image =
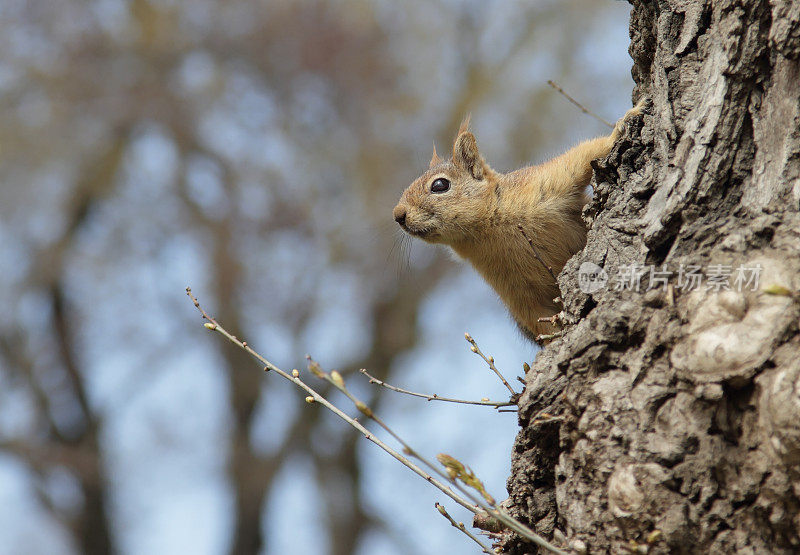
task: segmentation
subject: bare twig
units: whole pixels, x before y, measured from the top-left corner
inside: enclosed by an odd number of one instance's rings
[[[561,94],[570,102],[577,107],[584,113],[593,117],[602,123],[613,129],[614,125],[604,119],[586,108],[580,103],[568,94],[559,86],[552,80],[548,80],[547,83],[549,85]]]
[[[500,379],[505,386],[506,386],[513,396],[517,394],[515,390],[510,385],[495,366],[493,357],[488,357],[483,354],[474,340],[469,333],[465,333],[465,338],[471,345],[471,351],[479,355],[487,363],[489,367]]]
[[[435,507],[443,517],[444,517],[449,521],[451,525],[462,532],[480,546],[483,552],[490,555],[494,555],[494,553],[489,546],[485,545],[481,540],[467,529],[463,522],[457,522],[449,515],[444,506],[436,502]]]
[[[451,482],[449,483],[465,497],[462,497],[434,477],[417,466],[411,460],[397,452],[373,435],[357,420],[350,417],[299,378],[299,372],[293,371],[291,375],[278,368],[249,346],[246,341],[241,341],[226,330],[214,319],[208,315],[187,286],[186,292],[206,320],[206,328],[220,333],[230,341],[261,362],[266,370],[271,370],[305,390],[309,395],[305,398],[308,403],[318,402],[356,429],[372,442],[462,506],[475,514],[479,514],[483,511],[493,516],[514,532],[542,547],[560,555],[567,554],[549,543],[531,529],[509,515],[502,507],[498,507],[485,490],[481,491],[483,499],[476,496],[466,488],[459,484],[456,478],[472,477],[472,483],[465,482],[472,488],[481,483],[469,471],[455,476],[450,471],[446,473],[415,450],[397,434],[365,404],[348,391],[340,374],[335,371],[328,373],[323,371],[319,365],[309,357],[308,368],[314,375],[327,381],[343,392],[363,415],[374,421],[402,445],[404,454],[415,457],[441,477]]]
[[[526,240],[527,240],[537,259],[547,270],[555,282],[557,282],[557,278],[552,269],[552,267],[546,264],[541,257],[532,240],[527,234],[521,224],[518,224],[517,228]]]
[[[552,334],[543,334],[536,336],[536,342],[544,342],[553,340],[564,335],[564,331],[559,331]]]
[[[208,315],[191,292],[191,288],[187,287],[186,292],[208,323],[204,326],[213,331],[217,331],[233,343],[244,350],[264,365],[264,369],[273,371],[285,379],[294,383],[309,394],[305,401],[320,403],[364,435],[370,441],[374,443],[404,465],[436,487],[446,495],[468,510],[476,514],[480,512],[478,508],[454,492],[447,486],[420,468],[406,457],[396,451],[377,438],[365,428],[356,420],[350,417],[335,406],[299,378],[299,373],[288,374],[270,362],[242,341],[231,334],[220,325],[215,319]]]
[[[563,312],[559,312],[549,317],[541,317],[537,319],[538,322],[543,323],[548,323],[554,326],[559,327],[563,327],[563,321],[562,316]]]
[[[439,401],[466,404],[489,406],[497,408],[500,407],[514,406],[517,404],[511,401],[499,402],[484,400],[476,401],[448,398],[439,396],[436,394],[426,394],[409,391],[389,384],[372,376],[364,368],[359,371],[368,378],[370,382],[390,390],[396,392],[427,399],[429,401]]]
[[[564,421],[564,417],[556,415],[552,415],[546,412],[542,412],[531,420],[533,423],[542,424],[552,422]]]

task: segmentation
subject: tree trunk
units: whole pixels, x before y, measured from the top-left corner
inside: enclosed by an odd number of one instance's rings
[[[800,547],[800,208],[800,3],[789,0],[662,0],[650,3],[636,0],[631,15],[634,98],[649,97],[646,114],[633,122],[607,159],[596,164],[594,198],[585,212],[590,228],[586,249],[571,260],[559,279],[567,322],[564,335],[541,351],[529,374],[519,413],[522,428],[516,440],[509,486],[511,511],[562,546],[579,552],[720,553],[796,553]],[[578,269],[587,261],[602,267],[609,277],[605,286],[591,293],[581,292]],[[532,553],[536,548],[513,539],[504,544],[509,553]],[[700,276],[701,284],[687,280],[687,271]]]

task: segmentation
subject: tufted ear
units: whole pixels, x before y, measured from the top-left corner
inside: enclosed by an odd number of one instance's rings
[[[468,131],[469,131],[469,127],[471,119],[471,114],[467,114],[467,115],[461,123],[458,131],[457,136]]]
[[[429,164],[429,169],[430,169],[439,164],[443,161],[442,160],[438,155],[436,151],[435,142],[433,145],[433,152],[432,157]]]
[[[465,131],[459,133],[454,144],[453,151],[453,163],[458,167],[468,172],[473,177],[478,180],[483,180],[486,174],[488,167],[478,151],[477,143],[474,136],[471,132]]]

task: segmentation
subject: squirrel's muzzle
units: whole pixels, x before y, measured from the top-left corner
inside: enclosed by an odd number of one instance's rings
[[[396,222],[405,228],[406,216],[407,213],[405,207],[401,206],[402,205],[397,205],[393,211],[393,216]]]

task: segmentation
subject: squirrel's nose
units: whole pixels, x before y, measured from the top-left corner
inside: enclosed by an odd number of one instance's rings
[[[396,222],[402,226],[406,225],[405,224],[406,218],[406,209],[398,204],[393,211],[393,215]]]

